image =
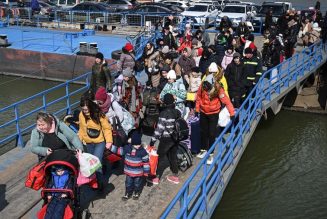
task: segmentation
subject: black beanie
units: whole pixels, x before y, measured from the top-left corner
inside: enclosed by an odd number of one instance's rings
[[[244,54],[253,54],[253,52],[251,48],[249,47],[248,47],[244,50]]]
[[[164,95],[163,101],[165,105],[170,105],[174,104],[175,100],[173,95],[169,93],[168,93]]]
[[[101,59],[99,60],[103,60],[104,59],[104,55],[100,52],[98,52],[95,57]]]
[[[134,145],[141,145],[141,137],[142,137],[140,133],[136,132],[133,132],[132,136],[131,137],[131,144]]]

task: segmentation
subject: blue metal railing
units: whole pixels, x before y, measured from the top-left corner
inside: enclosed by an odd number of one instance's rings
[[[52,113],[56,115],[64,114],[71,112],[72,108],[76,107],[79,102],[80,101],[72,102],[72,96],[76,95],[81,94],[86,91],[89,87],[89,80],[90,73],[85,74],[51,88],[30,97],[23,100],[17,102],[4,108],[0,109],[0,115],[3,116],[8,115],[13,113],[15,116],[15,118],[5,122],[0,125],[0,130],[3,135],[5,129],[10,129],[11,125],[15,125],[15,130],[10,130],[10,134],[0,139],[0,146],[8,142],[17,139],[17,146],[24,146],[23,138],[23,134],[28,132],[32,130],[35,125],[35,120],[32,124],[28,124],[27,127],[23,127],[24,120],[28,119],[36,113],[41,110],[47,111],[48,108],[55,105],[62,101],[65,101],[65,106],[58,110]],[[41,106],[36,107],[32,108],[29,112],[21,114],[20,111],[24,104],[29,103],[36,100],[42,100]],[[47,96],[57,92],[64,89],[65,91],[65,95],[50,101],[47,100]],[[75,90],[71,91],[70,86],[74,83],[83,81],[85,79],[85,85]]]
[[[235,115],[235,122],[229,124],[218,137],[206,155],[195,168],[182,187],[163,213],[161,218],[173,217],[178,218],[190,218],[201,217],[210,218],[219,202],[223,194],[225,183],[226,185],[234,172],[230,172],[227,176],[223,175],[227,168],[236,162],[235,158],[237,153],[241,150],[242,146],[250,140],[248,134],[258,123],[261,117],[261,113],[265,108],[265,103],[270,102],[274,96],[278,96],[293,83],[303,79],[304,75],[322,65],[324,48],[322,43],[319,42],[297,54],[270,70],[265,72],[255,87],[251,92]],[[206,164],[210,154],[215,150],[218,150],[213,162],[210,166]],[[276,70],[279,72],[275,75]]]

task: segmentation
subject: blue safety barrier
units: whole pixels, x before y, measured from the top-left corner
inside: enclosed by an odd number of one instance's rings
[[[319,42],[297,54],[270,70],[265,72],[235,115],[234,123],[230,123],[217,138],[206,155],[195,168],[182,187],[163,213],[161,218],[210,218],[219,202],[228,183],[234,171],[228,172],[225,169],[239,161],[235,159],[237,153],[246,145],[250,137],[250,132],[254,130],[262,115],[262,113],[273,99],[280,96],[285,95],[284,92],[291,86],[307,77],[311,72],[321,66],[323,61],[327,61],[324,55],[324,48],[323,43]],[[210,155],[215,149],[216,151],[212,165],[207,165],[207,161]],[[278,73],[274,74],[276,69]]]
[[[10,134],[0,139],[0,146],[8,142],[17,139],[17,146],[24,146],[23,138],[23,134],[31,131],[35,126],[35,119],[33,118],[34,122],[28,124],[23,127],[22,124],[25,121],[31,118],[31,116],[35,116],[35,112],[36,113],[42,110],[45,111],[50,107],[63,101],[65,102],[65,106],[51,113],[56,115],[60,115],[64,114],[69,113],[79,104],[79,100],[75,102],[72,102],[72,96],[76,95],[80,95],[86,91],[90,86],[89,82],[90,72],[80,76],[61,84],[32,96],[23,100],[19,101],[0,110],[0,115],[7,115],[14,114],[14,118],[7,121],[0,125],[0,129],[2,134],[4,133],[4,130],[9,129],[15,124],[15,130],[10,130]],[[37,100],[43,101],[42,102],[41,106],[36,107],[36,106],[27,113],[21,114],[20,111],[24,105],[31,102]],[[54,95],[61,90],[65,90],[65,95],[54,99],[50,101],[46,98],[50,95]],[[71,92],[70,86],[77,82],[81,82],[85,80],[85,85]]]

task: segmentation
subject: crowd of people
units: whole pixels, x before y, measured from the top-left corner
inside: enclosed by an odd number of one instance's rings
[[[266,15],[264,35],[265,37],[263,50],[259,51],[254,38],[244,22],[240,23],[239,27],[233,29],[228,17],[224,17],[219,27],[219,31],[212,42],[208,34],[203,28],[193,31],[190,24],[186,24],[185,30],[181,32],[176,32],[172,19],[163,25],[162,36],[155,44],[149,42],[145,47],[141,59],[136,58],[133,45],[128,43],[122,48],[123,53],[117,64],[118,75],[114,78],[102,53],[97,54],[92,69],[91,88],[81,97],[80,106],[80,112],[75,116],[79,127],[77,134],[64,123],[51,114],[39,113],[37,119],[37,126],[33,131],[31,137],[32,152],[42,157],[49,155],[55,150],[65,148],[91,153],[102,160],[105,148],[125,157],[124,171],[126,175],[126,192],[123,197],[123,201],[130,198],[139,199],[143,177],[146,176],[148,181],[154,184],[159,184],[163,170],[163,158],[168,158],[172,174],[167,176],[167,180],[175,184],[179,184],[177,157],[177,142],[172,139],[171,135],[174,130],[174,123],[179,117],[187,120],[191,117],[199,117],[200,135],[201,143],[199,152],[196,156],[202,160],[222,129],[218,124],[219,112],[226,107],[233,122],[236,109],[237,110],[262,76],[264,67],[271,68],[293,55],[295,46],[301,41],[303,46],[309,46],[318,41],[321,36],[326,41],[327,14],[322,22],[320,18],[301,17],[291,9],[274,23],[271,11]],[[156,141],[160,141],[157,150],[159,157],[158,167],[156,176],[149,177],[149,156],[142,144],[142,135],[150,136],[151,140],[147,145],[154,146]],[[113,130],[117,133],[117,127],[121,127],[129,142],[119,143],[113,136]],[[101,189],[103,189],[103,173],[100,168],[96,174]],[[206,163],[211,164],[213,160],[213,151]],[[140,62],[144,69],[140,71]]]

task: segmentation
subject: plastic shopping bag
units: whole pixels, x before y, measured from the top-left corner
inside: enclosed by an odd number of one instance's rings
[[[154,147],[147,146],[147,151],[149,155],[149,159],[150,171],[150,175],[151,175],[155,176],[156,174],[157,167],[158,163],[158,156],[157,152],[154,148]]]
[[[86,177],[90,177],[95,171],[102,167],[100,160],[95,156],[91,154],[87,153],[78,153],[78,159],[80,167],[80,171],[82,175]]]
[[[224,107],[219,113],[218,125],[221,127],[223,127],[227,126],[227,125],[230,121],[230,115],[228,111],[227,107]]]

